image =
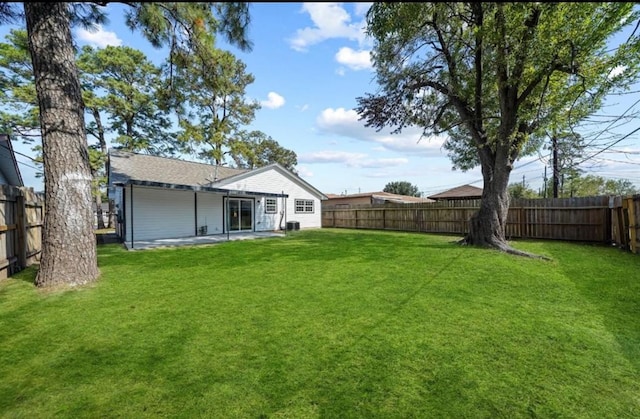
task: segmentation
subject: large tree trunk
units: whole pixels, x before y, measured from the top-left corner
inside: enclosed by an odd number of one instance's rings
[[[464,241],[468,244],[498,248],[504,250],[508,248],[505,235],[507,215],[508,215],[509,203],[508,185],[510,172],[510,168],[506,167],[496,167],[490,164],[483,164],[483,175],[484,181],[482,197],[479,211],[471,217],[469,228],[469,232]]]
[[[59,285],[76,286],[94,281],[99,275],[96,251],[96,240],[93,230],[91,203],[91,176],[84,121],[84,110],[70,29],[68,3],[27,3],[24,7],[39,106],[42,133],[45,195],[45,213],[41,263],[35,283],[40,287],[49,287]]]
[[[548,258],[515,249],[509,245],[506,239],[506,226],[509,207],[509,200],[508,186],[512,165],[506,160],[510,158],[504,147],[501,154],[500,151],[488,158],[488,152],[481,156],[481,163],[484,183],[480,207],[479,211],[472,216],[469,223],[469,232],[462,241],[465,244],[475,245],[497,249],[511,254],[546,259]]]

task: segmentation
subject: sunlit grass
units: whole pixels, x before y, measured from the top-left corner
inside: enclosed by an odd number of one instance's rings
[[[0,416],[5,417],[334,417],[475,417],[540,417],[603,418],[640,417],[640,257],[611,248],[556,242],[515,242],[517,248],[551,257],[551,261],[529,259],[453,244],[454,237],[404,233],[323,229],[296,232],[283,238],[228,242],[212,246],[126,252],[118,245],[99,245],[100,280],[90,287],[69,291],[46,292],[33,288],[34,268],[0,283]]]

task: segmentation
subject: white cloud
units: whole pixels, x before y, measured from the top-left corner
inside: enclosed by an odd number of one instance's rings
[[[301,177],[308,178],[313,177],[313,172],[310,171],[308,167],[304,166],[297,166],[296,169],[298,173]]]
[[[285,98],[280,95],[274,92],[269,92],[268,95],[268,99],[264,101],[261,102],[261,105],[267,108],[272,109],[276,109],[282,107],[285,103]]]
[[[374,3],[368,2],[364,2],[362,3],[355,3],[354,6],[354,13],[359,16],[365,16],[369,9],[373,4]]]
[[[298,156],[298,160],[308,164],[319,163],[334,163],[343,164],[348,167],[357,168],[364,168],[368,169],[375,168],[382,168],[402,166],[410,161],[406,158],[391,158],[369,159],[368,154],[326,150],[302,154]]]
[[[317,151],[319,152],[306,153],[298,156],[298,161],[305,163],[346,163],[356,161],[364,158],[368,155],[361,153],[354,153],[339,151]]]
[[[302,13],[308,13],[314,25],[313,27],[307,27],[297,30],[295,36],[290,40],[290,44],[293,49],[299,51],[306,51],[309,46],[316,44],[328,39],[337,38],[342,38],[363,43],[365,39],[365,35],[364,31],[365,25],[364,21],[352,23],[350,14],[342,7],[340,3],[303,3]]]
[[[395,167],[405,165],[409,163],[409,160],[406,158],[383,158],[379,159],[375,159],[365,160],[357,162],[355,167],[366,168],[378,168]]]
[[[353,70],[363,70],[372,68],[372,64],[369,50],[362,50],[356,51],[348,47],[343,47],[336,53],[335,58],[337,62]]]
[[[88,44],[101,48],[108,46],[118,46],[122,45],[122,40],[118,38],[115,32],[105,31],[101,25],[96,25],[95,30],[88,30],[81,28],[76,30],[76,34],[78,38]]]
[[[359,121],[359,116],[355,110],[347,110],[343,108],[326,108],[318,117],[316,121],[319,131],[324,133],[342,136],[372,143],[386,151],[392,151],[414,155],[433,156],[442,156],[441,147],[445,140],[444,137],[421,138],[421,130],[416,128],[406,128],[399,134],[391,134],[387,132],[377,132],[372,128],[365,127],[364,121]]]
[[[309,105],[308,104],[304,104],[304,105],[298,107],[300,111],[300,112],[304,112],[308,110],[309,109]]]

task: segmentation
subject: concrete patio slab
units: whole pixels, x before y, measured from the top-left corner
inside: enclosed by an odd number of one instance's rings
[[[235,240],[247,240],[265,238],[286,237],[285,232],[277,232],[247,232],[211,235],[187,237],[181,238],[160,239],[154,240],[134,240],[133,245],[130,241],[123,243],[128,250],[141,250],[162,247],[171,247],[195,245],[213,244]]]

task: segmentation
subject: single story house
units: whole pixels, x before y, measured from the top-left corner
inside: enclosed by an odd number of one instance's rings
[[[446,200],[458,200],[477,199],[481,199],[483,190],[482,188],[477,187],[467,184],[447,190],[437,194],[427,197],[435,201]]]
[[[283,230],[291,225],[296,229],[321,228],[321,201],[328,198],[307,182],[278,164],[273,164],[253,170],[248,170],[115,150],[110,150],[108,160],[108,187],[109,199],[113,199],[117,214],[116,232],[128,247],[133,247],[135,241],[190,237],[194,236]]]
[[[0,184],[21,187],[25,186],[20,172],[10,137],[6,134],[0,134]]]
[[[432,199],[426,198],[403,195],[396,194],[385,192],[370,192],[364,193],[343,195],[327,194],[328,199],[322,203],[323,207],[330,208],[349,208],[358,205],[364,205],[390,203],[399,203],[403,204],[410,203],[423,203],[434,202]]]

